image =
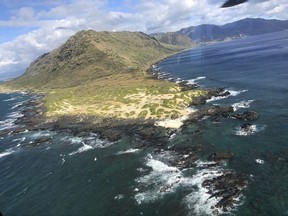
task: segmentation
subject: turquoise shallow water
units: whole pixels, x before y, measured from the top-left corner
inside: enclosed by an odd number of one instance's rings
[[[212,118],[191,125],[171,138],[167,145],[185,145],[194,146],[200,144],[205,148],[199,153],[196,167],[181,171],[167,163],[174,156],[168,151],[154,153],[154,148],[138,149],[140,143],[127,137],[116,143],[99,140],[96,133],[80,137],[58,132],[45,131],[37,132],[27,132],[15,135],[7,135],[0,138],[0,211],[5,215],[112,215],[164,215],[211,215],[215,199],[208,199],[205,189],[200,186],[203,180],[211,178],[228,169],[244,175],[249,179],[248,187],[239,199],[238,205],[228,214],[241,215],[288,215],[288,73],[288,31],[195,48],[174,56],[158,64],[157,68],[171,77],[189,80],[198,84],[202,87],[223,87],[231,92],[232,96],[219,100],[215,99],[207,103],[231,105],[239,112],[247,110],[256,110],[260,116],[253,124],[255,129],[252,134],[246,134],[238,128],[244,122],[223,118],[216,124]],[[19,104],[31,97],[24,94],[1,94],[0,99],[0,130],[14,126],[13,122],[19,115]],[[225,165],[214,168],[207,168],[207,155],[222,150],[234,152],[233,160]],[[39,147],[28,147],[30,142],[44,135],[53,138]],[[167,185],[171,186],[169,190],[162,192]],[[198,129],[202,133],[195,133]]]

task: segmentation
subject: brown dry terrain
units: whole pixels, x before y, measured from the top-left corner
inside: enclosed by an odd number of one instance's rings
[[[164,46],[154,38],[140,32],[97,32],[90,30],[88,31],[82,31],[73,36],[63,45],[49,53],[42,55],[34,61],[22,76],[7,83],[1,87],[3,91],[8,89],[25,90],[36,92],[42,92],[46,93],[44,100],[47,111],[46,113],[47,117],[58,117],[62,115],[76,115],[83,114],[117,118],[172,119],[184,117],[188,115],[187,106],[192,102],[193,96],[198,96],[205,93],[205,91],[195,90],[181,91],[181,88],[175,83],[153,79],[151,75],[147,73],[148,68],[154,63],[179,51],[175,46]]]

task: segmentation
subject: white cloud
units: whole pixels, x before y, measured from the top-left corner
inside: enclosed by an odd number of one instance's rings
[[[173,31],[179,30],[184,27],[206,23],[222,24],[248,17],[276,18],[283,19],[288,19],[288,4],[287,0],[251,0],[244,4],[232,8],[220,9],[223,0],[137,0],[124,0],[126,10],[119,11],[108,9],[109,1],[99,0],[82,0],[66,1],[70,3],[56,0],[46,0],[44,3],[54,6],[49,9],[36,10],[31,1],[30,7],[22,5],[13,15],[10,20],[0,20],[0,27],[17,27],[15,26],[37,27],[37,29],[20,36],[12,41],[0,44],[0,73],[12,73],[16,71],[24,71],[31,61],[43,53],[48,52],[57,47],[78,31],[84,29],[93,29],[99,31],[106,30],[110,31],[117,30],[143,31],[147,33]]]
[[[33,9],[34,8],[28,7],[22,7],[17,13],[16,17],[13,17],[13,19],[27,20],[28,21],[34,20],[34,17],[35,13]]]

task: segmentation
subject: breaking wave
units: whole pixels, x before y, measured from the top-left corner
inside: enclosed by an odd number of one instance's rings
[[[251,103],[255,101],[253,100],[244,100],[233,104],[232,106],[234,111],[236,111],[242,108],[246,109],[249,108]]]
[[[247,127],[245,127],[237,126],[234,132],[236,134],[234,135],[241,136],[247,136],[255,134],[255,133],[263,131],[266,127],[266,126],[251,125]]]
[[[79,148],[75,151],[69,154],[70,156],[80,153],[93,149],[93,147],[84,143],[85,142],[82,142],[83,146]]]
[[[15,152],[17,150],[15,150],[11,148],[6,150],[5,151],[0,153],[0,158],[7,156]]]
[[[223,214],[223,209],[216,207],[217,203],[224,197],[211,196],[208,189],[203,186],[204,181],[214,179],[212,178],[218,177],[224,174],[224,170],[219,166],[213,166],[212,169],[210,165],[215,165],[215,162],[196,161],[196,168],[190,168],[195,171],[194,175],[186,176],[185,171],[169,165],[157,159],[159,155],[153,157],[150,153],[146,159],[146,166],[153,168],[149,173],[136,179],[137,186],[134,190],[136,193],[134,197],[138,205],[145,203],[150,203],[162,198],[167,194],[175,192],[180,188],[191,191],[187,195],[182,198],[182,202],[187,210],[187,215],[214,215]],[[233,210],[240,204],[240,197],[239,197],[232,209],[228,209],[228,212]]]
[[[116,154],[118,155],[125,154],[133,153],[136,153],[140,151],[139,149],[129,149],[125,151],[120,151]]]
[[[212,97],[212,98],[207,100],[207,103],[220,100],[227,98],[232,96],[233,97],[237,96],[242,93],[249,91],[247,90],[242,90],[238,91],[232,90],[231,90],[228,89],[224,91],[228,91],[230,94],[226,96]]]
[[[207,78],[204,76],[199,76],[201,77],[196,77],[198,78],[188,80],[188,83],[191,84],[197,84],[196,80],[197,81],[202,80]]]
[[[162,197],[166,194],[175,191],[177,187],[178,187],[183,176],[180,170],[175,167],[170,166],[160,161],[155,159],[149,153],[147,160],[146,165],[153,169],[150,173],[135,180],[139,186],[145,190],[136,194],[135,197],[137,204],[147,203],[152,202]],[[139,192],[139,189],[135,187],[135,191]]]
[[[89,137],[85,139],[84,138],[82,142],[81,140],[82,146],[77,149],[77,150],[72,152],[69,154],[70,156],[87,151],[94,149],[101,148],[105,148],[110,146],[114,144],[113,142],[110,142],[103,140],[98,139],[94,137]],[[76,140],[76,144],[77,142],[79,140]]]

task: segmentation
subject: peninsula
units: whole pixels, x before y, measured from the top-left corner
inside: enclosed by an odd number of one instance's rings
[[[45,93],[44,101],[45,113],[45,117],[52,119],[56,119],[64,115],[76,116],[83,115],[91,115],[106,118],[131,119],[146,119],[159,120],[182,119],[189,115],[191,111],[187,108],[192,103],[193,97],[198,97],[207,93],[205,90],[200,90],[184,89],[179,85],[173,82],[155,79],[148,71],[152,64],[158,61],[174,54],[181,50],[174,45],[165,46],[154,38],[140,32],[98,32],[91,30],[80,31],[69,39],[66,43],[49,53],[44,54],[33,61],[22,76],[4,84],[6,88],[17,90],[34,92],[39,93]]]

